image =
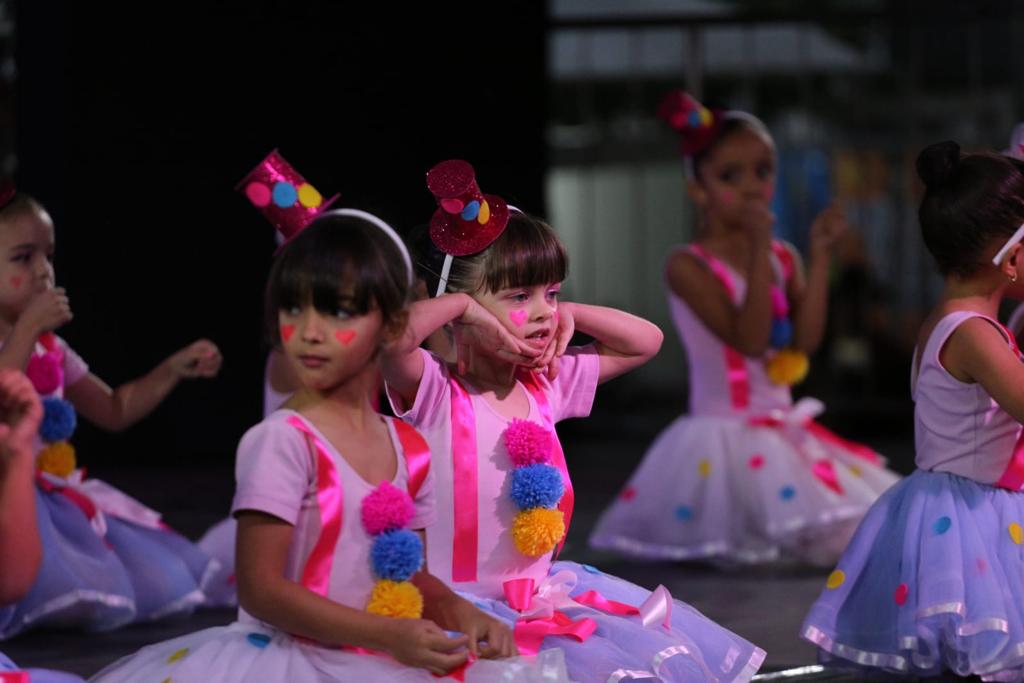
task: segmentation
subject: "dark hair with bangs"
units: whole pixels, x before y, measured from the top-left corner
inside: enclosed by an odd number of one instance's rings
[[[512,210],[510,214],[508,224],[502,234],[487,248],[480,253],[465,257],[457,257],[453,261],[446,291],[471,293],[487,291],[493,292],[512,287],[541,285],[562,282],[568,275],[568,257],[564,246],[549,225],[540,219]]]
[[[279,311],[311,304],[321,313],[334,314],[342,305],[355,315],[364,315],[376,308],[380,310],[384,327],[396,328],[404,325],[409,291],[407,271],[403,257],[393,240],[377,226],[358,217],[328,214],[316,220],[286,244],[277,255],[269,275],[265,300],[265,322],[268,341],[275,347],[281,345],[278,321]]]

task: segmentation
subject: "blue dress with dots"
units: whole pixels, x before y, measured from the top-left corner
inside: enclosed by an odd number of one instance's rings
[[[978,385],[960,382],[942,367],[938,354],[958,325],[977,314],[957,311],[938,322],[915,366],[912,377],[918,470],[885,493],[870,509],[805,620],[801,635],[818,646],[822,661],[852,668],[879,669],[904,675],[931,676],[947,670],[959,675],[977,675],[988,681],[1024,681],[1024,469],[1017,445],[1022,427]]]

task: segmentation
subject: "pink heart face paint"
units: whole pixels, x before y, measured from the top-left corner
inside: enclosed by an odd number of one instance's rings
[[[10,278],[10,283],[13,289],[19,289],[23,281],[23,278],[19,276],[15,276]]]
[[[730,205],[734,203],[735,198],[735,194],[730,190],[722,190],[720,194],[720,198],[722,203],[726,205]]]
[[[286,324],[280,326],[280,334],[282,339],[284,343],[288,343],[295,331],[295,325]]]
[[[512,323],[517,327],[522,327],[526,320],[527,316],[527,311],[520,309],[518,310],[514,310],[509,313],[509,318]]]
[[[337,330],[335,334],[336,339],[343,345],[347,346],[349,344],[354,340],[356,336],[356,332],[352,330]]]

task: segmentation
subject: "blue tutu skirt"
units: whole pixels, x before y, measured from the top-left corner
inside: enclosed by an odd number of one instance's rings
[[[6,639],[37,625],[97,631],[110,630],[134,621],[153,620],[176,614],[187,614],[203,601],[202,583],[212,572],[214,564],[209,557],[187,539],[168,529],[147,527],[109,515],[104,515],[105,533],[101,534],[82,508],[58,490],[45,491],[36,487],[37,516],[43,551],[40,571],[29,593],[18,603],[0,608],[0,639]]]
[[[1024,679],[1024,493],[1008,491],[947,473],[917,471],[884,494],[866,515],[819,599],[812,607],[802,627],[802,636],[819,646],[823,662],[883,670],[906,675],[931,676],[947,669],[959,675],[979,675],[983,680],[1020,681]]]
[[[570,679],[583,683],[603,683],[610,681],[641,679],[692,683],[709,681],[744,683],[755,674],[766,656],[764,651],[712,621],[685,603],[675,600],[672,605],[670,629],[661,624],[645,627],[638,616],[618,616],[587,607],[573,607],[561,610],[573,620],[588,617],[596,622],[597,630],[583,644],[565,636],[546,636],[541,649],[563,649]],[[588,566],[569,562],[555,562],[549,575],[565,571],[575,574],[576,583],[570,594],[573,598],[593,589],[607,599],[635,606],[641,605],[652,594],[648,590]],[[482,599],[471,594],[460,593],[483,610],[513,626],[520,615],[503,600]]]

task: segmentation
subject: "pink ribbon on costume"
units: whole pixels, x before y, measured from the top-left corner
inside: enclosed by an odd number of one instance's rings
[[[845,439],[813,420],[824,410],[824,404],[815,398],[806,397],[798,401],[790,410],[776,410],[764,415],[755,415],[748,418],[748,423],[754,426],[777,428],[786,427],[794,427],[806,430],[810,435],[827,444],[873,464],[881,464],[880,457],[871,448]],[[825,484],[834,489],[839,486],[829,461],[817,461],[828,463],[829,475],[824,465],[816,469],[815,474],[820,470],[822,475],[831,480],[833,484],[819,476]]]
[[[724,346],[724,357],[726,368],[726,376],[732,408],[737,411],[744,410],[749,407],[750,395],[750,388],[748,371],[746,365],[746,358],[736,350],[728,346]],[[736,289],[732,276],[721,261],[709,253],[700,245],[692,244],[688,249],[694,254],[704,261],[723,286],[730,301],[734,301]]]
[[[99,510],[89,497],[75,489],[61,482],[52,481],[57,478],[37,471],[36,483],[46,493],[56,492],[64,496],[82,511],[99,535],[105,535],[106,527]]]
[[[999,487],[1015,491],[1019,491],[1024,489],[1024,432],[1016,442],[1012,456],[1006,469],[995,485]]]
[[[563,514],[565,533],[555,549],[553,559],[557,559],[563,547],[568,534],[574,507],[574,492],[564,453],[557,435],[551,407],[546,394],[539,383],[539,379],[535,373],[529,372],[521,372],[519,378],[535,400],[542,418],[552,435],[551,462],[561,472],[564,485],[564,492],[557,507]]]
[[[30,683],[31,679],[29,672],[21,670],[13,671],[0,672],[0,683]]]
[[[453,376],[450,381],[451,391],[451,440],[454,482],[458,483],[459,491],[453,496],[454,526],[452,564],[452,581],[457,582],[475,582],[477,578],[478,528],[478,501],[477,452],[475,414],[470,397],[458,381]]]
[[[513,633],[515,641],[521,655],[532,656],[538,653],[545,637],[552,635],[562,635],[570,637],[581,643],[586,641],[596,630],[597,624],[592,619],[586,618],[574,621],[570,617],[559,611],[555,611],[550,617],[533,619],[521,619],[516,622]]]
[[[407,489],[410,496],[414,501],[429,472],[430,466],[430,452],[426,440],[414,427],[398,419],[391,418],[397,435],[402,447],[408,473]]]
[[[328,592],[330,575],[333,563],[333,551],[336,547],[342,529],[343,494],[339,476],[331,456],[318,437],[301,419],[294,415],[288,418],[287,422],[304,434],[315,450],[315,458],[317,497],[321,520],[321,529],[318,537],[302,571],[301,584],[312,591],[326,597]]]

